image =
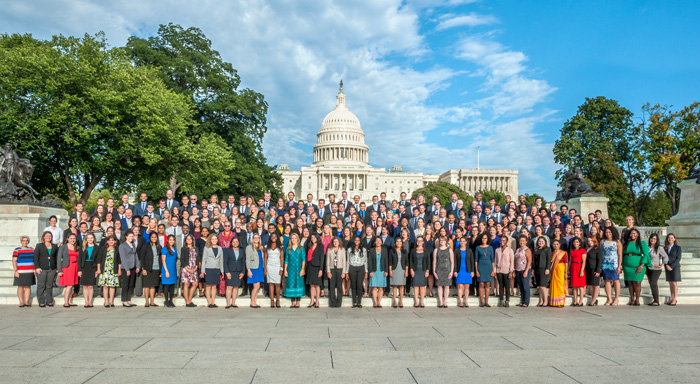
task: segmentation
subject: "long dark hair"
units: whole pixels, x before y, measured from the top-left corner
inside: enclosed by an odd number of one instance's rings
[[[610,230],[612,235],[612,241],[619,241],[619,233],[615,227],[613,226],[609,226],[611,227],[606,227],[603,231],[603,241],[607,241],[607,237],[605,233],[605,231]]]
[[[637,249],[641,251],[642,250],[641,243],[641,236],[639,232],[636,228],[633,228],[628,231],[627,235],[628,235],[626,240],[624,244],[623,245],[623,250],[626,250],[628,245],[629,244],[631,240],[629,235],[633,232],[637,232],[637,239],[635,242],[637,246]]]
[[[654,252],[658,252],[658,248],[661,246],[660,241],[658,234],[654,233],[649,237],[648,241],[648,245],[651,245],[651,240],[652,238],[656,238],[656,245],[653,247],[654,251]]]

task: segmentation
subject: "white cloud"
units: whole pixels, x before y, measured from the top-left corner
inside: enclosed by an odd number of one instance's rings
[[[443,15],[440,19],[440,21],[436,27],[436,30],[443,30],[451,28],[463,26],[472,27],[484,25],[489,25],[498,21],[495,17],[488,15],[481,15],[474,13],[469,13],[471,14],[457,16],[451,15]]]

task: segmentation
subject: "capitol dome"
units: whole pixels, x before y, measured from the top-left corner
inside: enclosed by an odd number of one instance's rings
[[[336,106],[333,111],[327,114],[323,121],[321,129],[317,134],[317,143],[314,147],[314,164],[320,165],[325,164],[345,164],[360,163],[364,165],[368,165],[368,147],[364,142],[365,135],[361,128],[359,120],[347,107],[345,103],[345,96],[341,79],[340,85],[340,89],[336,97],[337,101]]]

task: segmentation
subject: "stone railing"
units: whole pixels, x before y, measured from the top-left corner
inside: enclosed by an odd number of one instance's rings
[[[647,241],[652,234],[656,233],[659,237],[661,242],[663,243],[667,234],[667,227],[635,227],[639,230],[642,240]],[[618,226],[617,228],[620,234],[626,228],[623,226]]]

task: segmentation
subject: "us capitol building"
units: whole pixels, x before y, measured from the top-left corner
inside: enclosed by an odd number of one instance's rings
[[[370,201],[373,195],[378,195],[382,192],[386,192],[388,200],[398,199],[401,192],[405,191],[410,197],[413,191],[440,180],[451,183],[473,196],[477,191],[495,189],[513,196],[515,201],[518,193],[518,171],[511,170],[463,169],[451,169],[439,175],[427,175],[416,172],[403,172],[402,166],[393,166],[390,172],[383,168],[369,166],[368,147],[365,143],[365,135],[356,116],[346,107],[346,98],[341,80],[335,109],[327,114],[317,135],[317,142],[313,151],[313,164],[298,171],[291,171],[286,164],[280,164],[277,170],[283,178],[283,193],[293,191],[299,198],[304,199],[308,193],[312,193],[315,199],[334,193],[339,199],[342,191],[347,191],[349,198],[359,194],[361,200]]]

